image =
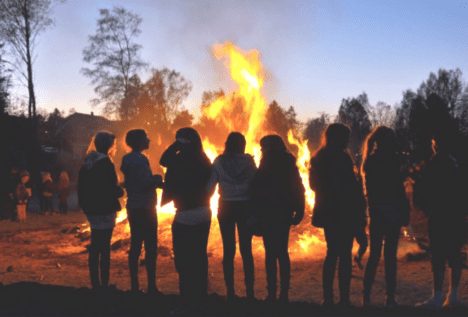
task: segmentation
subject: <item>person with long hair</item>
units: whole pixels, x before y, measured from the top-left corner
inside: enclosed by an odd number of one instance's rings
[[[368,136],[364,144],[362,153],[363,157],[363,162],[361,170],[368,204],[370,223],[369,229],[370,239],[370,253],[365,270],[364,283],[363,305],[368,307],[371,303],[371,290],[382,251],[383,241],[385,241],[384,248],[386,291],[386,307],[392,308],[399,305],[395,299],[395,295],[397,280],[397,251],[401,228],[409,224],[409,205],[404,186],[404,178],[401,165],[397,156],[396,134],[392,129],[385,126],[378,126]]]
[[[277,263],[279,263],[280,281],[281,287],[279,301],[288,302],[291,268],[288,246],[290,229],[291,225],[298,225],[304,216],[305,202],[305,190],[296,163],[296,158],[288,151],[282,138],[277,135],[267,135],[260,140],[262,155],[259,167],[251,186],[251,198],[255,205],[261,218],[261,228],[265,252],[265,264],[267,279],[268,302],[274,302],[277,298]]]
[[[104,290],[108,289],[109,281],[111,241],[112,233],[116,223],[117,211],[121,211],[121,206],[118,199],[123,196],[124,192],[118,185],[118,180],[111,157],[115,151],[115,136],[107,132],[98,132],[93,139],[91,148],[95,147],[95,150],[91,150],[85,158],[83,166],[80,169],[78,179],[78,203],[85,214],[90,225],[91,231],[91,244],[89,250],[89,267],[92,289],[97,290],[101,289]]]
[[[352,249],[355,230],[365,218],[365,200],[362,193],[362,189],[355,174],[353,161],[347,149],[351,129],[344,125],[339,123],[329,124],[322,137],[321,147],[313,155],[310,163],[309,180],[311,189],[315,192],[315,203],[313,211],[312,226],[323,228],[327,245],[327,252],[323,267],[323,295],[322,308],[328,308],[334,305],[333,284],[337,262],[339,258],[339,267],[338,271],[340,298],[339,306],[350,306],[350,287],[352,267]]]
[[[211,219],[211,213],[209,202],[212,193],[207,192],[206,187],[211,173],[211,163],[204,151],[200,136],[195,129],[188,127],[179,129],[176,133],[176,141],[168,147],[161,157],[160,164],[167,168],[165,175],[161,206],[173,200],[176,212],[172,226],[173,247],[175,267],[179,275],[179,285],[181,301],[181,306],[174,311],[174,313],[193,312],[201,307],[208,294],[208,261],[207,248]]]
[[[234,259],[236,251],[236,225],[238,234],[241,257],[242,255],[247,298],[251,300],[254,299],[254,264],[252,252],[252,234],[247,226],[249,196],[248,191],[257,169],[253,157],[249,154],[245,154],[246,141],[244,136],[240,133],[232,131],[229,135],[225,144],[225,149],[223,154],[218,156],[214,161],[210,179],[207,188],[208,192],[212,192],[213,188],[219,183],[219,188],[220,198],[218,206],[218,220],[223,243],[223,268],[224,278],[227,289],[227,297],[229,301],[235,298],[234,279]]]

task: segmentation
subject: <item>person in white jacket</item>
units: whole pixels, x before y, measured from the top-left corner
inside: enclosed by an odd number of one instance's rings
[[[225,144],[225,149],[224,153],[216,158],[214,162],[210,178],[207,187],[208,192],[211,192],[218,182],[220,197],[218,213],[218,220],[223,242],[223,267],[224,277],[227,289],[227,296],[229,301],[235,298],[234,279],[234,260],[236,249],[236,241],[235,236],[236,224],[239,238],[239,246],[243,262],[247,299],[254,299],[254,265],[252,251],[252,235],[247,225],[248,212],[246,206],[249,200],[248,190],[249,186],[255,175],[257,169],[253,157],[249,154],[245,154],[246,141],[244,136],[239,132],[230,133]]]

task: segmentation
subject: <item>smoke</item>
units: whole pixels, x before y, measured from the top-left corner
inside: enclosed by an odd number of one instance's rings
[[[231,1],[178,1],[156,2],[163,16],[169,16],[176,20],[167,31],[171,35],[166,38],[170,49],[181,54],[187,63],[195,66],[198,72],[196,81],[204,85],[204,90],[216,90],[221,87],[226,91],[232,91],[234,86],[228,71],[222,62],[213,57],[211,51],[213,43],[222,43],[229,41],[244,50],[258,49],[262,53],[261,58],[266,74],[264,91],[270,101],[277,96],[281,88],[281,80],[269,65],[279,65],[283,68],[287,66],[288,57],[295,54],[306,46],[310,46],[320,33],[321,20],[326,16],[335,23],[343,19],[340,7],[335,1],[273,1],[259,0],[253,1],[233,0]]]

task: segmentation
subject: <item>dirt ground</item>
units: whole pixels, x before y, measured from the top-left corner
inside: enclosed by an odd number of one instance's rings
[[[65,215],[45,216],[31,213],[25,223],[12,222],[0,224],[0,283],[0,315],[166,315],[178,305],[178,276],[175,269],[168,241],[162,241],[157,265],[157,282],[160,289],[165,295],[162,299],[156,300],[141,296],[137,298],[128,291],[130,286],[127,259],[128,243],[123,240],[120,248],[112,251],[111,274],[110,283],[117,287],[113,294],[94,294],[90,289],[86,246],[90,243],[85,234],[76,233],[86,221],[83,212],[70,212]],[[345,312],[334,311],[322,312],[319,307],[322,296],[321,274],[324,254],[323,250],[317,251],[314,257],[302,256],[292,256],[292,264],[290,298],[292,303],[286,306],[267,306],[262,301],[266,296],[266,283],[263,254],[257,252],[255,259],[255,295],[260,301],[253,306],[241,299],[235,304],[225,302],[225,291],[220,253],[212,250],[216,246],[210,245],[209,288],[211,308],[207,315],[335,315],[423,315],[427,313],[412,308],[416,303],[426,300],[431,294],[431,266],[428,258],[417,261],[407,261],[405,248],[412,249],[415,243],[402,238],[399,255],[397,300],[403,307],[391,312],[383,308],[385,297],[384,267],[381,261],[374,286],[372,299],[375,307],[365,311],[361,307],[363,271],[354,266],[351,288],[351,303],[357,307]],[[236,292],[241,297],[245,296],[241,258],[238,251],[235,261],[235,274]],[[459,292],[462,303],[468,308],[468,270],[464,270]],[[440,315],[468,315],[468,309],[462,308],[457,310],[445,309]],[[145,265],[140,265],[140,282],[142,289],[146,289],[146,278]],[[335,302],[339,301],[337,280],[335,286]],[[160,225],[160,239],[166,235]],[[419,225],[415,231],[424,230],[424,225]],[[449,288],[446,278],[444,293]],[[256,238],[256,244],[260,244],[260,238]],[[367,260],[367,252],[363,262]]]

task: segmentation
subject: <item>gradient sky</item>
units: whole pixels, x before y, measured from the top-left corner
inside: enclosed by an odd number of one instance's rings
[[[410,88],[416,90],[423,81],[440,68],[450,69],[461,68],[465,81],[468,77],[468,5],[460,0],[420,1],[373,1],[193,1],[109,0],[69,0],[64,4],[59,4],[52,10],[56,25],[40,36],[34,65],[36,92],[39,107],[51,112],[55,107],[66,112],[71,108],[83,113],[100,113],[100,107],[92,108],[89,100],[96,97],[89,79],[80,73],[81,68],[90,66],[83,61],[82,51],[88,44],[88,36],[95,33],[99,8],[122,6],[142,17],[141,34],[135,41],[143,46],[140,56],[154,68],[168,67],[179,72],[193,83],[193,89],[183,107],[198,115],[203,91],[220,89],[233,90],[228,73],[211,55],[211,45],[229,40],[244,50],[259,49],[264,66],[269,74],[264,91],[268,103],[275,99],[283,107],[294,106],[301,120],[313,118],[323,111],[334,116],[337,112],[342,98],[353,97],[365,91],[372,106],[381,100],[393,106],[401,100],[403,91]],[[26,97],[27,91],[18,84],[12,90],[12,94]],[[150,73],[142,73],[141,77],[146,80]]]

